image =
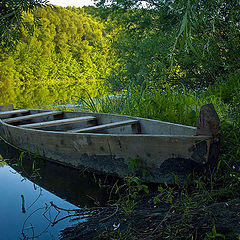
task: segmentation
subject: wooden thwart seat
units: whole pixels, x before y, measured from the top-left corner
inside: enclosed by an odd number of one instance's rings
[[[82,129],[77,129],[68,131],[68,132],[75,133],[87,133],[99,131],[108,129],[113,128],[129,125],[139,124],[139,121],[137,120],[125,120],[127,121],[122,121],[111,123],[104,124],[95,126]]]
[[[62,111],[52,111],[48,112],[40,113],[24,116],[12,118],[10,118],[3,120],[5,123],[10,123],[22,121],[32,119],[41,117],[52,116],[62,114]]]
[[[0,118],[3,117],[10,115],[23,113],[27,113],[30,111],[26,109],[21,109],[19,110],[14,110],[10,111],[0,112]]]
[[[76,123],[76,122],[91,121],[97,119],[93,116],[86,116],[82,117],[78,117],[74,118],[64,119],[59,120],[51,121],[36,123],[29,124],[19,125],[19,127],[28,128],[40,128],[52,126],[56,126],[60,125]]]

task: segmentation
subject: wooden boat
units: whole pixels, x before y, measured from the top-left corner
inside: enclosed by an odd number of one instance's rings
[[[76,169],[70,168],[60,164],[57,165],[51,161],[47,161],[39,159],[34,159],[38,174],[42,177],[35,177],[33,174],[32,162],[32,158],[31,154],[24,154],[22,160],[22,164],[18,164],[18,159],[22,151],[20,151],[0,139],[0,153],[3,159],[12,159],[7,162],[10,167],[16,171],[24,178],[26,178],[40,187],[69,202],[75,205],[86,206],[93,206],[95,200],[102,202],[106,201],[107,192],[100,189],[96,181],[92,178],[91,173],[80,174]],[[107,184],[114,184],[114,178],[109,181],[108,180]],[[104,175],[102,178],[104,182]]]
[[[134,174],[141,177],[144,181],[162,183],[160,182],[174,183],[174,174],[178,175],[178,181],[182,182],[186,180],[186,175],[192,171],[195,167],[204,166],[218,154],[213,147],[213,137],[219,124],[219,120],[211,104],[204,106],[200,113],[198,128],[154,120],[125,116],[109,114],[66,111],[35,110],[33,109],[13,109],[12,105],[0,106],[0,135],[5,141],[14,146],[23,150],[37,154],[42,157],[55,162],[84,170],[93,171],[123,177],[129,174]],[[212,116],[217,120],[215,125],[211,122]]]

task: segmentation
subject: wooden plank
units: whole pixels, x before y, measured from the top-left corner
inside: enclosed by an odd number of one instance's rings
[[[108,129],[113,128],[129,125],[131,125],[139,123],[139,121],[137,120],[125,120],[127,121],[123,121],[111,123],[95,126],[82,129],[77,129],[68,131],[68,132],[75,133],[85,133],[99,131]]]
[[[24,113],[26,113],[30,111],[26,109],[18,109],[20,110],[16,110],[10,111],[0,112],[0,118],[3,117],[10,115]]]
[[[11,103],[10,105],[6,105],[0,106],[0,112],[8,111],[12,111],[13,110],[13,106]]]
[[[74,123],[78,122],[89,121],[95,120],[96,118],[92,116],[83,116],[85,117],[80,117],[65,119],[58,120],[45,122],[36,123],[30,124],[18,125],[19,127],[28,128],[41,128],[45,127],[61,125]]]
[[[60,114],[62,114],[62,111],[50,111],[52,112],[47,112],[35,114],[24,116],[12,118],[10,118],[3,120],[5,123],[10,123],[22,121],[32,119],[41,117],[52,116]]]

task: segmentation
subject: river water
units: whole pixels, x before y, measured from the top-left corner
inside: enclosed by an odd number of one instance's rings
[[[0,152],[1,156],[0,165],[0,234],[0,240],[33,239],[45,240],[52,239],[58,239],[59,231],[68,226],[70,226],[79,221],[84,221],[84,218],[73,222],[72,221],[76,216],[72,218],[68,216],[76,213],[72,211],[59,210],[55,205],[60,208],[71,210],[80,209],[87,206],[96,206],[96,204],[102,204],[105,200],[105,189],[100,187],[98,181],[101,176],[95,176],[89,173],[86,173],[41,159],[35,157],[27,153],[22,153],[16,150],[1,140],[0,143]],[[61,219],[66,217],[63,221]]]
[[[99,203],[102,204],[104,201],[105,191],[100,187],[98,180],[101,178],[92,174],[80,172],[80,171],[43,160],[26,153],[22,153],[16,150],[0,139],[0,240],[15,240],[19,239],[24,240],[32,239],[45,240],[58,239],[60,230],[64,228],[80,221],[84,221],[84,217],[80,220],[75,217],[69,217],[76,212],[66,210],[71,209],[80,209],[86,206],[94,206]],[[74,83],[44,84],[13,86],[4,86],[0,88],[0,105],[9,104],[14,104],[14,107],[23,108],[52,107],[62,104],[71,104],[86,96],[99,97],[103,95],[102,84],[97,81],[90,84],[82,82]],[[60,208],[65,210],[59,210]]]

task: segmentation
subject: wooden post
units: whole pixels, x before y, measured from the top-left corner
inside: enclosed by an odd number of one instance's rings
[[[196,135],[215,136],[217,135],[220,123],[220,120],[217,113],[214,108],[213,104],[211,103],[209,104],[203,105],[200,110],[200,112],[198,120]]]
[[[203,105],[200,110],[197,127],[196,135],[200,135],[211,136],[213,137],[210,145],[208,158],[206,168],[207,174],[211,174],[211,169],[213,169],[216,165],[218,161],[219,151],[220,153],[220,140],[218,136],[217,136],[219,128],[220,122],[220,120],[217,113],[216,112],[212,103],[204,105]]]

